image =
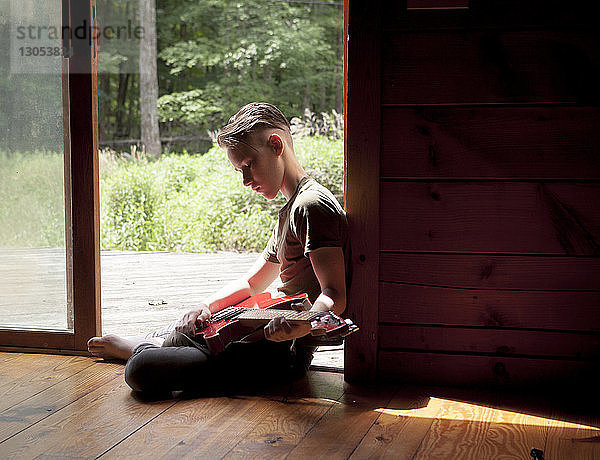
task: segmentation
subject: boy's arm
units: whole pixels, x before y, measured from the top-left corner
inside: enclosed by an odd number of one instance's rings
[[[214,313],[222,309],[235,304],[253,295],[264,292],[268,287],[277,277],[279,273],[279,265],[265,260],[261,254],[245,275],[237,280],[231,282],[204,300],[204,304],[208,306],[211,312]]]
[[[215,293],[206,298],[197,308],[186,313],[176,326],[176,330],[190,336],[194,334],[196,322],[203,322],[209,319],[211,314],[229,306],[237,303],[251,296],[262,292],[275,280],[279,273],[279,265],[268,261],[261,255],[257,259],[249,271],[242,277],[229,283]]]
[[[321,293],[312,306],[311,311],[332,311],[339,316],[346,308],[346,281],[344,256],[341,247],[323,247],[310,252],[309,257],[312,266],[321,288]],[[266,325],[264,329],[266,338],[273,341],[283,341],[301,337],[308,334],[311,329],[310,325],[300,324],[291,324],[279,317]]]
[[[346,307],[346,276],[343,250],[339,247],[322,247],[309,253],[309,258],[315,274],[319,282],[321,289],[321,293],[315,301],[311,310],[316,311],[331,311],[337,315],[341,315]]]

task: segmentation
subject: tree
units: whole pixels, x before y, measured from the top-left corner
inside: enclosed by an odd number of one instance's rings
[[[147,152],[154,156],[160,156],[161,148],[157,106],[158,94],[157,60],[156,39],[156,13],[155,0],[140,0],[140,24],[144,34],[140,42],[139,77],[141,124],[141,141]]]

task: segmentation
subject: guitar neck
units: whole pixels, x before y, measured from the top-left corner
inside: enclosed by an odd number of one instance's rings
[[[320,312],[285,310],[269,309],[254,309],[250,310],[247,310],[237,317],[238,320],[244,323],[258,323],[267,322],[277,317],[284,317],[289,322],[293,323],[310,322],[321,314]]]

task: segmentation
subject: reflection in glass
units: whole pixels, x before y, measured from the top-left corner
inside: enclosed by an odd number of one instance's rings
[[[61,0],[0,0],[0,328],[72,330],[72,313],[67,277],[67,253],[65,215],[65,158],[63,127],[63,57],[56,50],[61,48]]]

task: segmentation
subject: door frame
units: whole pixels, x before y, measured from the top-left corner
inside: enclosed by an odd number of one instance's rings
[[[381,0],[344,0],[344,160],[345,206],[349,222],[352,253],[352,279],[350,285],[346,312],[360,328],[359,333],[348,336],[345,346],[345,363],[344,376],[347,381],[371,381],[376,379],[379,313],[379,217],[381,122]]]

